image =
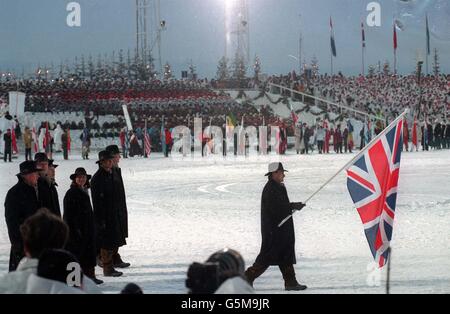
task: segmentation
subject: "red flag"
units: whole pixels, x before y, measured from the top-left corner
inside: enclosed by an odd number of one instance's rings
[[[70,131],[68,128],[67,133],[67,151],[70,152],[71,150],[71,142]]]
[[[43,144],[44,149],[46,149],[47,145],[50,145],[50,135],[49,131],[48,122],[46,122],[46,128],[45,135],[44,139]]]
[[[413,145],[417,148],[418,147],[418,143],[417,128],[417,121],[415,116],[414,120],[412,134],[412,141]]]
[[[13,153],[18,154],[19,152],[18,150],[16,137],[14,128],[13,128],[11,133],[12,147]]]
[[[397,38],[397,34],[395,25],[394,23],[393,32],[394,30],[393,37],[394,50],[396,50],[398,46]]]

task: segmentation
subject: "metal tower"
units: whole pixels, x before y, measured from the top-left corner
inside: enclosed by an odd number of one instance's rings
[[[136,0],[136,46],[138,58],[143,62],[145,66],[149,65],[151,55],[157,63],[158,69],[161,75],[163,72],[162,66],[161,45],[161,34],[164,29],[165,31],[165,21],[160,18],[160,0]]]
[[[225,57],[232,60],[236,54],[243,58],[246,64],[249,65],[250,61],[249,31],[249,17],[247,0],[226,0],[225,3]]]

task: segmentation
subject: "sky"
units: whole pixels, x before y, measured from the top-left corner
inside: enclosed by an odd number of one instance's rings
[[[33,71],[39,66],[50,66],[52,62],[57,70],[59,63],[67,61],[72,64],[75,57],[92,55],[96,59],[98,54],[111,56],[113,50],[134,50],[136,37],[135,0],[78,0],[81,10],[81,27],[70,27],[66,24],[68,0],[1,0],[0,5],[0,72],[10,70],[20,75],[23,69],[27,72]],[[365,21],[370,12],[366,10],[369,0],[248,0],[251,64],[256,55],[261,59],[262,73],[281,74],[298,68],[298,62],[288,55],[298,56],[298,37],[302,32],[302,56],[308,64],[315,55],[319,61],[320,73],[330,73],[330,33],[329,20],[332,16],[338,57],[334,59],[334,72],[340,71],[348,76],[361,73],[361,21]],[[366,66],[387,60],[393,65],[393,17],[400,19],[404,30],[398,30],[397,66],[400,73],[413,73],[419,54],[425,59],[426,49],[425,14],[428,14],[431,34],[431,49],[438,48],[441,70],[450,74],[450,0],[379,0],[381,11],[381,26],[370,27],[365,23],[366,41]],[[162,34],[161,48],[163,64],[169,62],[176,77],[180,77],[182,70],[187,70],[191,62],[195,66],[200,77],[215,77],[218,61],[225,52],[225,2],[231,0],[161,0],[160,10],[161,18],[165,20],[167,28]],[[432,54],[429,58],[429,71],[432,66]]]

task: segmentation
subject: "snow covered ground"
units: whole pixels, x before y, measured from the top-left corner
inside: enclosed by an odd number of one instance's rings
[[[117,278],[106,278],[102,290],[108,293],[117,293],[127,282],[134,282],[142,286],[146,293],[186,293],[184,282],[188,265],[194,261],[204,262],[210,254],[224,247],[231,247],[242,253],[247,265],[253,263],[260,247],[260,196],[266,180],[264,176],[270,158],[230,161],[175,161],[154,153],[149,160],[128,159],[121,162],[128,200],[130,233],[127,246],[120,250],[124,259],[132,263],[132,267],[124,271],[124,276]],[[450,151],[403,154],[392,248],[391,292],[396,293],[450,293]],[[295,216],[297,265],[295,266],[298,278],[310,288],[303,293],[385,293],[385,269],[379,276],[377,285],[377,273],[370,268],[372,259],[360,219],[347,191],[345,174],[341,173],[337,178],[310,202],[306,208]],[[288,171],[285,181],[291,201],[303,201],[352,157],[351,155],[288,155],[281,159]],[[57,155],[57,178],[61,203],[69,184],[69,176],[76,167],[83,166],[92,174],[96,168],[95,160],[83,161],[77,153],[70,161],[62,161],[62,156]],[[277,267],[272,267],[254,284],[258,293],[284,293],[282,277]],[[7,191],[16,181],[15,175],[18,171],[18,160],[11,164],[0,163],[0,194],[3,201]],[[9,242],[3,217],[0,221],[0,273],[6,273],[9,257]]]

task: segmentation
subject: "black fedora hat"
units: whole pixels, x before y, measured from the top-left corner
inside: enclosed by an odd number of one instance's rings
[[[113,155],[120,154],[120,151],[118,146],[116,145],[110,145],[108,146],[107,146],[105,150],[109,152]]]
[[[105,151],[100,151],[98,155],[98,159],[100,159],[96,162],[97,164],[99,163],[106,160],[110,160],[114,159],[114,157],[111,153],[111,152],[104,150]]]
[[[77,176],[84,175],[87,177],[87,180],[90,180],[92,176],[88,174],[87,173],[85,169],[85,168],[80,167],[75,170],[74,174],[71,174],[70,177],[71,180],[74,180]]]
[[[49,162],[49,160],[46,154],[47,153],[38,152],[40,153],[36,153],[34,157],[34,161],[37,162]]]
[[[30,160],[22,162],[19,166],[20,168],[20,172],[16,175],[25,175],[36,172],[40,171],[40,169],[36,168],[36,164],[34,161]]]
[[[280,170],[284,172],[288,172],[288,171],[284,169],[282,163],[280,162],[273,162],[268,165],[268,173],[265,174],[265,176],[269,176],[272,173]]]

